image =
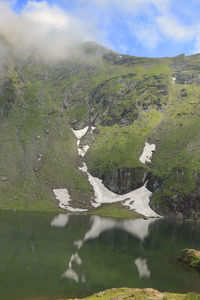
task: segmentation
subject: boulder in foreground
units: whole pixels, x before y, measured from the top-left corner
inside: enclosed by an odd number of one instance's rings
[[[192,249],[183,249],[181,252],[179,259],[179,260],[183,262],[192,268],[195,269],[200,272],[200,251],[199,251]]]

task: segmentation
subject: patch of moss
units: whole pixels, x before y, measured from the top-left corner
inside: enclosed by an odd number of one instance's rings
[[[164,300],[171,300],[169,299],[178,300],[198,300],[200,299],[200,295],[193,293],[184,294],[166,293],[162,293],[156,290],[150,288],[144,289],[123,288],[115,288],[107,290],[95,294],[91,296],[82,299],[94,300],[92,299],[107,299],[135,299],[139,300],[152,299],[157,300],[155,299]]]
[[[181,261],[188,265],[190,267],[194,269],[195,269],[200,272],[200,251],[199,251],[192,249],[183,249],[180,254],[179,259]]]
[[[133,219],[142,218],[142,216],[138,214],[133,211],[128,210],[120,205],[121,204],[118,203],[114,204],[105,204],[98,208],[90,211],[89,214],[94,215],[99,215],[105,217],[117,218],[122,219]]]

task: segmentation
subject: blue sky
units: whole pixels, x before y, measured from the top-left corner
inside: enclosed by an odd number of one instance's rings
[[[155,57],[174,56],[183,53],[187,55],[200,52],[200,1],[198,0],[110,0],[50,0],[46,2],[46,6],[53,10],[57,7],[78,24],[85,28],[85,33],[87,30],[89,37],[119,53],[129,54],[139,56]],[[12,6],[12,8],[18,15],[23,14],[30,2],[25,0],[9,1]],[[45,1],[33,1],[41,4]]]

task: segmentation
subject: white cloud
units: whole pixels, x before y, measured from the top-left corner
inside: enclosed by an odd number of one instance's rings
[[[134,34],[141,43],[145,45],[146,48],[148,48],[152,49],[156,47],[158,43],[161,39],[161,38],[159,35],[159,34],[156,29],[153,25],[148,25],[146,26],[135,26],[134,30]]]
[[[168,38],[170,38],[177,41],[189,40],[193,35],[194,33],[190,28],[181,24],[177,19],[170,15],[162,15],[162,16],[157,18],[156,21],[158,28],[163,35]]]
[[[50,5],[44,1],[41,2],[29,1],[20,14],[18,15],[12,11],[8,3],[0,1],[0,35],[4,37],[15,50],[18,53],[23,53],[23,55],[29,55],[31,51],[37,50],[43,57],[59,58],[63,58],[74,53],[74,49],[82,42],[89,40],[94,39],[95,35],[93,29],[90,29],[85,22],[66,12],[65,12],[55,5]]]

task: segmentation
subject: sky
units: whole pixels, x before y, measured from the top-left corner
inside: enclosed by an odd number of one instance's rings
[[[0,1],[0,33],[5,31],[5,27],[9,27],[9,36],[14,29],[16,34],[15,39],[15,44],[17,33],[22,40],[25,35],[26,37],[22,42],[31,47],[31,39],[40,41],[44,44],[43,40],[45,39],[48,49],[51,48],[51,43],[57,44],[60,50],[64,44],[67,49],[78,40],[83,41],[93,40],[118,53],[140,56],[151,57],[161,57],[178,55],[183,53],[186,55],[200,53],[200,0],[93,0],[52,0],[42,1],[12,0]],[[5,17],[8,15],[9,25]],[[26,27],[29,31],[31,34],[27,33]]]

